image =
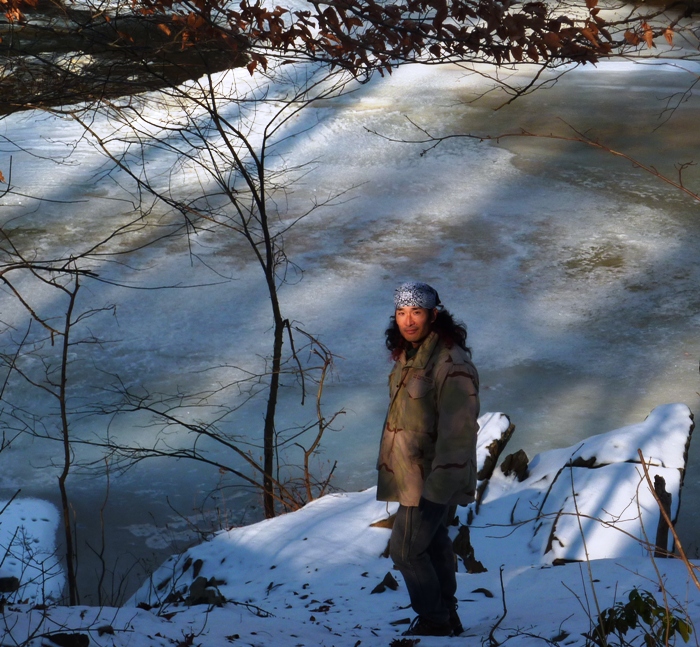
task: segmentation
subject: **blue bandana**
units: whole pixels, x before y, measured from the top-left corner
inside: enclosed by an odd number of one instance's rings
[[[428,309],[432,309],[436,307],[440,304],[440,300],[437,291],[428,284],[420,282],[407,282],[396,288],[394,296],[395,309],[406,307],[418,307]]]

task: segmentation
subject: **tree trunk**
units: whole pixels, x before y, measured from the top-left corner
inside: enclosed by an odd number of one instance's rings
[[[274,336],[272,368],[265,418],[264,432],[263,493],[264,513],[266,518],[271,518],[275,516],[273,484],[275,444],[275,419],[280,377],[283,337],[285,323],[281,316],[273,277],[271,279],[270,296],[272,304],[275,323],[274,328]]]
[[[662,514],[660,512],[655,541],[656,548],[654,553],[654,557],[669,557],[668,546],[668,540],[669,528]],[[654,478],[654,489],[665,511],[670,518],[671,513],[672,495],[667,492],[665,485],[665,479],[657,474]]]
[[[67,577],[69,593],[69,604],[73,606],[78,604],[79,600],[74,560],[74,547],[71,526],[70,509],[66,487],[66,482],[72,460],[71,453],[67,407],[67,370],[70,328],[72,324],[72,314],[79,286],[77,274],[74,289],[70,294],[69,306],[66,315],[62,352],[61,375],[59,387],[59,400],[61,420],[61,431],[64,454],[63,458],[64,462],[62,472],[58,479],[61,498],[64,529],[66,548],[65,553]]]

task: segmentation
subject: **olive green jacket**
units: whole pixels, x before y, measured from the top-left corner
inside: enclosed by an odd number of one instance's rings
[[[478,374],[466,351],[456,346],[447,349],[435,333],[431,333],[420,346],[416,355],[407,361],[404,353],[396,363],[389,377],[390,395],[391,400],[383,431],[377,464],[378,474],[377,500],[397,501],[406,506],[417,506],[421,496],[435,503],[465,505],[473,501],[476,485],[476,443],[479,411]]]

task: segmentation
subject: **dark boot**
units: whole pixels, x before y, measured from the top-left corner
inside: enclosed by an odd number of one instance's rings
[[[456,606],[449,609],[449,623],[451,627],[453,636],[459,636],[464,631],[459,615],[458,615]]]
[[[406,631],[401,635],[408,636],[450,636],[454,634],[450,620],[444,623],[437,623],[421,616],[417,616]]]

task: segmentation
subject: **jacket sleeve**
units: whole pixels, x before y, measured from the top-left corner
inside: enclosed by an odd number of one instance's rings
[[[437,368],[437,435],[434,458],[431,471],[424,484],[423,496],[434,503],[447,504],[457,491],[474,491],[476,484],[476,442],[478,427],[477,419],[479,414],[478,375],[474,367],[451,354],[448,360]]]

